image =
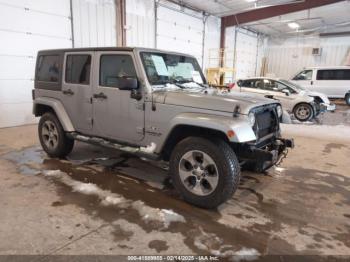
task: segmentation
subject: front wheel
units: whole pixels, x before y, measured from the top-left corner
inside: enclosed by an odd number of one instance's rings
[[[313,109],[311,105],[306,103],[302,103],[297,105],[296,105],[293,111],[295,118],[300,121],[303,122],[307,121],[312,119],[314,114],[313,111]]]
[[[38,127],[39,139],[42,147],[47,154],[51,157],[64,157],[69,154],[72,150],[74,145],[74,140],[67,137],[64,131],[62,126],[54,113],[48,112],[43,115],[40,119]]]
[[[197,206],[205,208],[214,208],[224,202],[232,196],[238,186],[240,178],[240,167],[236,155],[228,144],[222,140],[216,139],[212,141],[204,138],[194,137],[188,137],[177,144],[172,153],[170,161],[170,171],[174,185],[186,201]]]
[[[345,96],[345,100],[346,104],[350,106],[350,93],[347,93]]]

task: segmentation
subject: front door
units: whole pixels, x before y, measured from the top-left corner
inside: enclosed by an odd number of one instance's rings
[[[134,54],[131,52],[104,52],[97,52],[95,63],[97,69],[95,76],[93,90],[93,130],[95,135],[102,137],[130,143],[136,143],[144,138],[144,102],[143,98],[138,100],[131,97],[132,90],[122,90],[118,88],[118,83],[121,78],[138,78],[139,75],[136,69]]]
[[[80,132],[89,134],[92,129],[92,99],[91,101],[92,92],[91,63],[93,56],[93,52],[76,52],[72,53],[66,53],[64,60],[64,70],[62,84],[62,98],[61,100],[72,122],[75,129]]]
[[[316,91],[318,90],[313,90],[314,84],[314,74],[312,69],[306,69],[308,70],[304,70],[295,76],[292,80],[292,81],[301,86],[311,91]]]

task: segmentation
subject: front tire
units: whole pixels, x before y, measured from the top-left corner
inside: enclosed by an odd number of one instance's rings
[[[231,197],[236,190],[238,186],[240,178],[240,168],[239,163],[235,154],[231,147],[225,142],[219,139],[215,139],[211,141],[207,139],[198,137],[188,137],[178,143],[171,154],[170,163],[170,171],[172,178],[175,187],[186,201],[197,206],[210,209],[216,207]]]
[[[302,122],[308,121],[312,119],[314,115],[313,109],[311,105],[306,103],[303,103],[296,105],[293,111],[293,113],[296,119]]]
[[[345,100],[346,104],[350,106],[350,93],[347,93],[345,96]]]
[[[72,151],[74,144],[74,140],[67,137],[64,131],[62,126],[56,116],[56,115],[50,112],[46,112],[41,118],[39,122],[38,128],[39,138],[41,145],[45,152],[51,157],[57,157],[61,158],[66,156]]]

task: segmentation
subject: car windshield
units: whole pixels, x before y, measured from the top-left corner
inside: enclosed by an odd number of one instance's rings
[[[297,91],[305,90],[304,88],[299,85],[289,81],[285,80],[280,80],[280,82],[284,83],[284,84],[293,88],[294,89],[299,90]]]
[[[179,55],[170,54],[157,52],[142,52],[141,57],[142,61],[149,83],[154,86],[157,85],[161,85],[174,84],[181,88],[188,88],[201,86],[206,83],[203,74],[199,65],[195,58]],[[192,84],[185,84],[190,83]]]

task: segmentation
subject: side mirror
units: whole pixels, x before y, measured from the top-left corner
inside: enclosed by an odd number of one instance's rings
[[[120,77],[122,78],[118,78],[118,85],[117,87],[121,90],[134,90],[138,89],[138,80],[137,78],[125,77]]]
[[[282,92],[287,96],[291,95],[290,94],[290,91],[287,89],[282,89],[281,92]]]

